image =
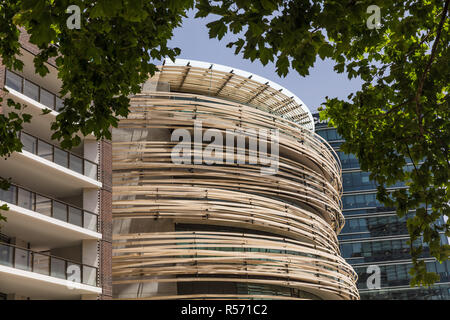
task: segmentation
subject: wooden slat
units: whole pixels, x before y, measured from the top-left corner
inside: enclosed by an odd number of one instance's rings
[[[172,164],[171,149],[178,143],[160,138],[145,139],[141,141],[113,140],[113,221],[150,218],[194,225],[210,225],[246,229],[246,233],[231,232],[181,231],[134,234],[116,234],[113,239],[113,283],[117,285],[152,282],[167,283],[190,282],[231,282],[294,288],[323,299],[359,299],[356,283],[357,277],[353,269],[340,255],[337,236],[344,224],[341,200],[342,191],[341,168],[333,153],[322,138],[294,122],[260,109],[215,97],[184,93],[166,93],[156,92],[150,96],[140,95],[131,98],[130,115],[119,122],[119,130],[123,132],[137,130],[161,130],[186,129],[192,133],[195,119],[202,121],[203,129],[214,128],[225,134],[226,130],[259,129],[279,129],[279,169],[276,175],[260,175],[261,164]],[[268,292],[264,295],[241,296],[221,294],[180,296],[174,295],[147,296],[142,299],[212,298],[275,298]],[[187,76],[183,86],[186,91],[193,84]],[[262,89],[253,87],[253,94]],[[219,89],[224,80],[216,82]],[[245,159],[251,159],[247,149]]]

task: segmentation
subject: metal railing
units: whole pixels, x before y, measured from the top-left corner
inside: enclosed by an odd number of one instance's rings
[[[0,243],[0,265],[2,265],[18,269],[37,273],[62,279],[94,286],[98,286],[98,268],[75,262],[65,259],[57,257],[44,253],[34,251],[5,243]]]
[[[36,193],[12,184],[8,190],[0,190],[0,200],[13,204],[26,209],[34,211],[47,216],[52,217],[65,222],[93,231],[98,232],[99,219],[97,214],[76,207],[40,194]]]
[[[24,132],[19,132],[19,138],[23,145],[23,150],[27,151],[69,169],[98,181],[98,165],[90,160],[85,159],[70,152],[48,143],[36,137]]]
[[[22,76],[16,73],[6,69],[5,81],[5,85],[10,88],[21,93],[30,98],[42,104],[48,108],[59,112],[64,106],[63,103],[63,99],[59,98],[56,94],[52,93],[38,85],[33,82],[26,79]]]

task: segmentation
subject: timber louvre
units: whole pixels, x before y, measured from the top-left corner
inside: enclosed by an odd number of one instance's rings
[[[342,185],[340,165],[322,138],[308,129],[311,125],[309,115],[298,105],[282,106],[297,100],[261,83],[256,83],[252,89],[241,90],[253,80],[242,81],[242,77],[233,72],[214,75],[217,79],[212,80],[206,75],[209,67],[201,68],[194,64],[162,66],[157,76],[160,83],[169,83],[171,92],[148,92],[132,97],[129,117],[121,120],[113,138],[113,217],[116,230],[113,237],[113,289],[115,298],[150,299],[204,298],[333,299],[359,299],[356,287],[356,274],[340,255],[337,236],[344,224],[341,202]],[[195,120],[202,121],[203,129],[214,128],[223,133],[228,129],[279,129],[279,169],[276,175],[260,175],[260,165],[242,164],[172,164],[171,150],[178,143],[169,141],[172,130],[183,128],[192,133]],[[296,294],[282,294],[271,288],[286,288],[298,290]],[[260,291],[232,291],[230,284],[233,288],[256,286]],[[190,226],[192,230],[180,230],[179,225]],[[193,289],[187,293],[184,284],[189,284]],[[165,222],[165,228],[154,227]],[[209,282],[209,290],[198,292],[206,287]],[[229,288],[221,290],[216,284]],[[245,105],[249,100],[256,105]]]

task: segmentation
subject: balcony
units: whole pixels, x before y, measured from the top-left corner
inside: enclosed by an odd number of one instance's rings
[[[0,189],[0,200],[41,214],[50,217],[57,219],[64,222],[96,232],[98,231],[98,215],[94,213],[90,212],[51,198],[28,190],[19,186],[11,185],[9,189],[5,191]]]
[[[77,194],[81,193],[84,189],[99,189],[103,185],[99,181],[98,164],[71,152],[62,149],[45,141],[25,132],[20,132],[20,139],[23,145],[22,152],[14,152],[8,159],[0,158],[0,176],[7,178],[11,178],[14,182],[45,194],[50,194],[57,198],[72,197]]]
[[[45,253],[37,252],[27,249],[4,243],[0,243],[0,264],[9,267],[41,274],[62,279],[93,286],[97,286],[97,268],[68,260],[52,256]]]
[[[98,240],[103,237],[99,231],[99,218],[97,214],[49,197],[12,184],[8,190],[0,190],[0,205],[6,203],[10,209],[6,211],[2,211],[2,215],[7,218],[7,222],[2,224],[2,231],[11,236],[21,237],[39,247],[53,248],[56,244],[59,246],[69,246],[77,243],[81,240]]]
[[[15,293],[35,299],[68,299],[78,297],[83,294],[98,294],[102,292],[98,282],[98,268],[53,256],[43,252],[38,252],[5,243],[0,243],[0,288],[2,292],[9,293]]]
[[[95,180],[98,180],[98,165],[93,162],[57,147],[44,141],[25,132],[20,132],[19,136],[23,146],[23,151],[29,152],[63,167],[71,170]]]
[[[59,112],[64,106],[63,104],[63,100],[56,95],[44,89],[38,85],[33,82],[26,79],[20,75],[16,73],[6,69],[5,81],[5,85],[7,89],[11,89],[41,104],[46,108]]]

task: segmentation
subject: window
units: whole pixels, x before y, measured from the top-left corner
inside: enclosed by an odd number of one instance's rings
[[[11,187],[7,190],[0,189],[0,200],[10,203],[15,204],[16,202],[16,187],[14,186],[9,186]]]
[[[54,148],[54,162],[57,164],[67,168],[68,166],[68,154],[67,152],[57,148]]]
[[[55,95],[43,89],[41,89],[40,96],[40,103],[53,110],[55,109]]]
[[[36,154],[37,143],[37,139],[23,132],[21,132],[20,135],[20,139],[23,146],[22,150],[27,151],[31,153]]]
[[[6,72],[6,86],[7,86],[12,89],[19,92],[22,92],[22,77],[8,70]]]
[[[23,208],[30,209],[28,210],[33,210],[33,197],[32,193],[28,191],[21,188],[19,188],[18,193],[18,201],[17,205]]]
[[[70,154],[70,169],[75,171],[81,174],[83,174],[83,160],[79,157],[76,156],[72,154]]]
[[[64,204],[56,201],[53,201],[53,217],[60,220],[65,221],[67,221],[67,205]]]
[[[24,81],[24,85],[23,94],[32,99],[36,101],[39,101],[39,87],[33,83],[25,79]]]

